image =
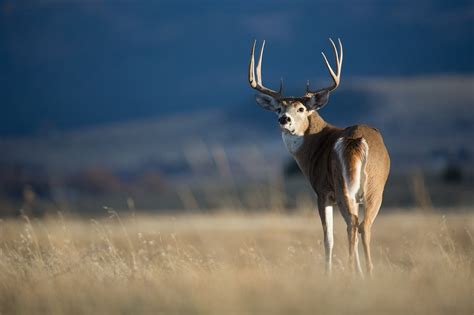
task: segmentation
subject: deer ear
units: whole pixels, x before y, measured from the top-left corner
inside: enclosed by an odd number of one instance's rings
[[[266,110],[273,111],[275,111],[279,106],[278,101],[274,98],[268,95],[262,94],[256,94],[256,101],[260,106]]]
[[[307,99],[305,106],[310,110],[318,110],[325,106],[327,103],[329,98],[330,92],[326,90],[324,90],[316,93]]]

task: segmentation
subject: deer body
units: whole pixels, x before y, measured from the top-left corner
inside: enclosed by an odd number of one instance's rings
[[[363,125],[358,125],[344,129],[338,128],[326,123],[316,112],[309,117],[310,122],[308,130],[301,138],[301,143],[296,151],[290,152],[296,161],[305,177],[307,178],[318,197],[318,206],[325,236],[325,245],[329,256],[333,246],[333,240],[332,213],[328,214],[332,209],[333,205],[338,205],[348,227],[351,262],[360,272],[360,265],[357,252],[357,234],[352,241],[351,236],[358,230],[361,234],[366,252],[370,249],[370,229],[380,207],[385,183],[388,176],[390,165],[390,159],[380,134],[376,129]],[[365,216],[363,221],[359,221],[359,204],[363,204],[365,208]],[[370,274],[372,267],[371,257],[366,255],[367,269]],[[331,257],[327,257],[328,271],[330,271]]]
[[[351,267],[361,272],[357,248],[358,242],[358,232],[361,234],[368,272],[371,273],[373,268],[370,251],[371,228],[381,206],[384,188],[390,170],[390,159],[381,135],[377,129],[364,125],[357,125],[343,129],[330,125],[316,112],[327,103],[330,92],[336,89],[339,84],[342,61],[342,45],[339,40],[340,50],[338,54],[335,44],[331,41],[336,56],[337,72],[333,71],[324,55],[325,61],[334,82],[332,86],[311,93],[308,86],[304,97],[282,97],[282,88],[277,92],[264,87],[261,81],[261,67],[263,46],[257,68],[257,80],[254,79],[253,59],[255,44],[252,50],[249,74],[250,85],[262,93],[257,95],[257,103],[266,109],[277,113],[282,133],[283,141],[318,197],[318,208],[323,228],[327,271],[331,273],[333,241],[333,206],[337,205],[347,225],[347,233],[349,245],[349,258]],[[364,219],[359,219],[359,204],[364,204]]]

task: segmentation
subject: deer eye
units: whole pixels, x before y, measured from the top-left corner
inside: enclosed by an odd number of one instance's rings
[[[298,112],[303,112],[304,110],[303,106],[302,108],[301,106],[298,110]]]
[[[275,111],[279,114],[281,113],[281,108],[279,108]]]

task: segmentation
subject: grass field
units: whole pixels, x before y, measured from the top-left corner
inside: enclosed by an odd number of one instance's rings
[[[467,212],[444,213],[396,212],[379,216],[374,226],[373,237],[374,277],[364,279],[351,275],[346,266],[347,250],[345,227],[339,214],[335,219],[335,264],[332,277],[324,275],[324,250],[319,219],[315,213],[300,211],[293,214],[251,214],[231,211],[216,214],[172,216],[120,216],[112,211],[109,217],[93,220],[64,218],[60,215],[39,220],[26,218],[2,221],[0,225],[0,313],[42,314],[133,314],[142,313],[165,314],[393,314],[474,314],[474,215]]]

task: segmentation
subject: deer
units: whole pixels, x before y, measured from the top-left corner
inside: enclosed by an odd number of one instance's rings
[[[309,182],[317,197],[317,206],[324,234],[325,260],[325,269],[327,274],[331,274],[334,241],[333,234],[333,207],[337,206],[347,226],[347,235],[349,247],[349,269],[363,276],[358,253],[358,234],[361,235],[364,250],[367,274],[372,275],[373,267],[371,252],[371,229],[382,203],[384,189],[390,170],[390,158],[381,134],[378,129],[363,124],[342,128],[334,126],[324,120],[317,112],[327,104],[331,92],[337,89],[340,84],[343,58],[342,42],[338,38],[339,52],[333,40],[329,38],[335,57],[335,72],[323,51],[322,56],[332,80],[332,84],[327,87],[312,91],[308,80],[304,96],[298,97],[284,97],[283,92],[283,81],[281,80],[278,92],[264,86],[262,82],[262,62],[265,40],[261,47],[258,63],[255,70],[255,56],[256,39],[252,45],[248,79],[251,87],[257,91],[256,101],[263,109],[273,112],[277,115],[283,141],[287,149],[295,160],[304,176]],[[359,219],[359,204],[364,206],[363,220]]]

